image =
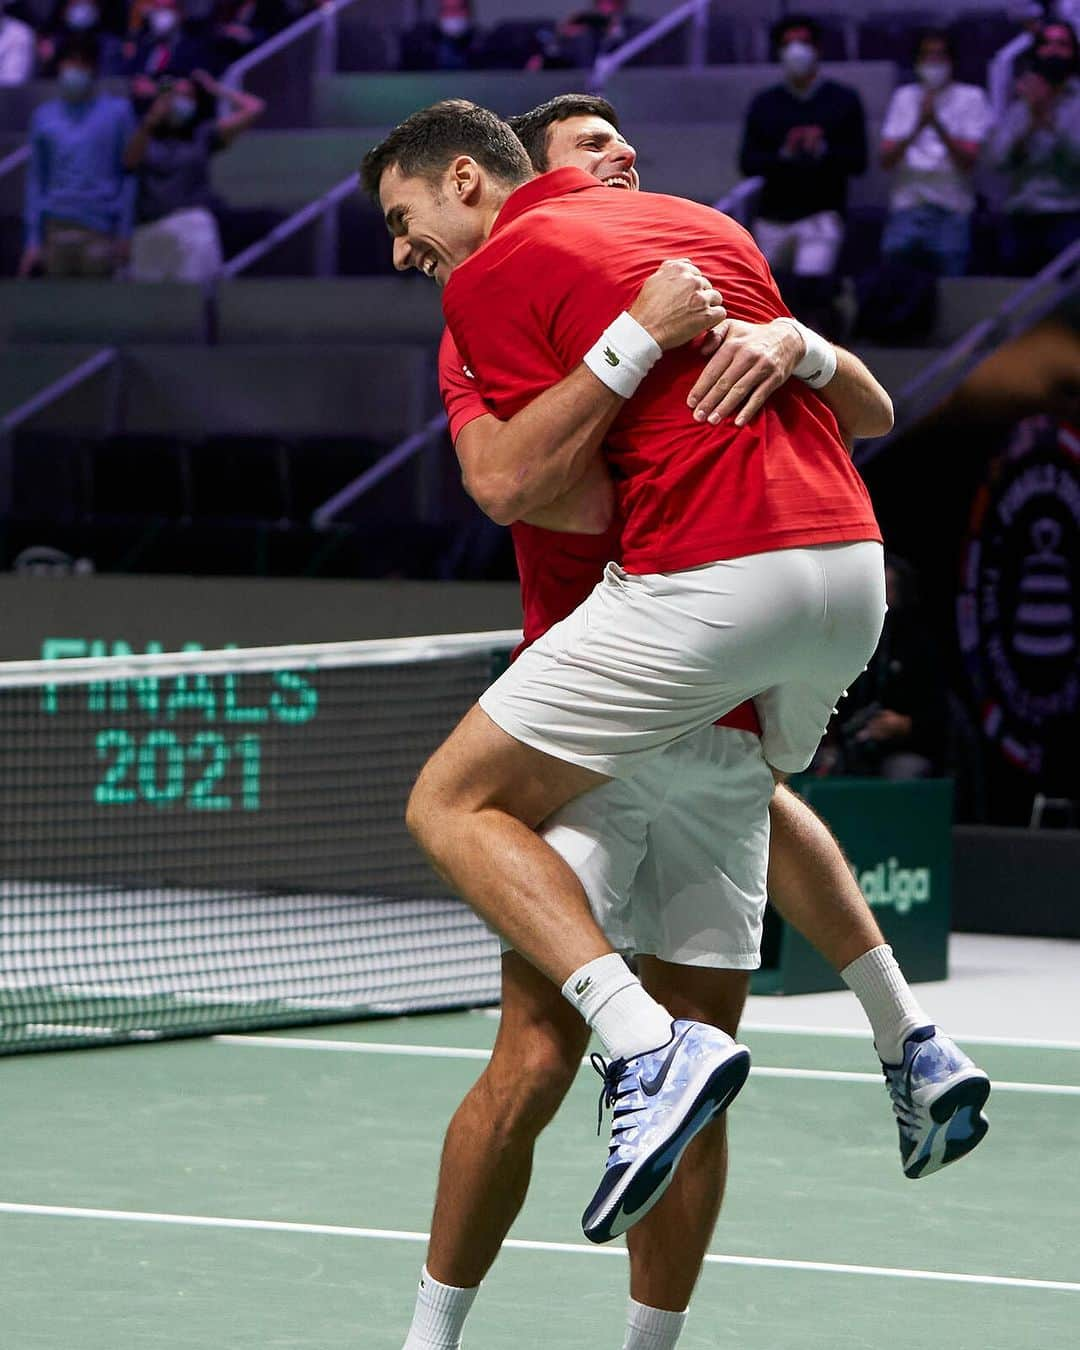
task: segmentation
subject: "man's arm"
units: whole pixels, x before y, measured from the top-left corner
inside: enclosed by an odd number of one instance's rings
[[[748,111],[739,158],[739,169],[745,177],[766,176],[774,170],[780,161],[780,147],[768,125],[767,110],[769,100],[767,91],[754,98]]]
[[[508,420],[480,418],[468,424],[454,441],[467,491],[490,518],[503,525],[523,519],[536,524],[535,513],[560,500],[579,482],[598,454],[605,434],[627,401],[607,387],[587,366],[581,364]],[[684,260],[669,260],[644,284],[629,312],[664,350],[680,346],[710,328],[724,313],[717,293],[694,265]]]
[[[25,235],[24,248],[18,268],[18,276],[23,277],[31,275],[41,256],[43,240],[43,199],[47,189],[48,153],[44,135],[36,118],[31,124],[30,145],[30,158],[25,179],[24,222]]]
[[[827,152],[846,174],[857,176],[866,172],[868,158],[867,149],[865,113],[861,99],[855,90],[849,88],[846,108],[842,125],[843,129],[835,143],[830,143]]]
[[[715,423],[732,416],[741,427],[760,411],[769,397],[788,380],[805,353],[805,344],[796,326],[782,318],[765,325],[749,325],[728,318],[708,341],[708,350],[716,349],[687,398],[696,420]],[[837,368],[832,380],[816,393],[833,411],[849,449],[852,439],[885,435],[893,426],[893,410],[890,396],[865,365],[851,353],[836,346]]]

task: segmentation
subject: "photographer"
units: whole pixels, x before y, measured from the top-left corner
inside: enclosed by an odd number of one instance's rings
[[[188,79],[136,82],[133,92],[137,101],[149,102],[148,110],[128,143],[124,158],[125,167],[137,176],[137,227],[133,236],[130,275],[134,281],[207,281],[222,267],[222,249],[217,222],[212,212],[213,196],[210,180],[210,157],[228,146],[243,132],[249,129],[266,108],[262,100],[244,92],[227,90],[201,70]],[[212,112],[219,98],[230,105],[229,115],[216,120]]]

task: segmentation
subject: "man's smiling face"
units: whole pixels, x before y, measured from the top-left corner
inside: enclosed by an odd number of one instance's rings
[[[636,151],[613,125],[598,115],[588,114],[554,122],[548,130],[547,161],[549,169],[579,167],[609,187],[636,192],[641,185],[635,165]]]
[[[383,174],[379,187],[379,197],[388,229],[393,237],[393,259],[395,268],[400,271],[415,268],[444,287],[454,268],[470,256],[483,242],[484,234],[481,214],[469,205],[479,191],[479,169],[469,156],[459,156],[448,168],[441,181],[435,182],[423,176],[404,176],[397,165],[393,165]]]

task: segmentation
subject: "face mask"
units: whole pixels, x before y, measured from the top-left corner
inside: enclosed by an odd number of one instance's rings
[[[176,11],[170,9],[156,8],[149,12],[148,19],[148,25],[154,36],[161,38],[169,36],[177,29],[179,17]]]
[[[803,78],[812,72],[817,62],[817,53],[815,48],[807,42],[794,41],[786,44],[780,51],[780,63],[786,74],[794,79]]]
[[[440,33],[449,38],[458,38],[467,34],[470,29],[470,21],[467,16],[449,16],[439,20]]]
[[[1073,64],[1069,58],[1057,55],[1036,57],[1033,62],[1033,69],[1051,84],[1056,86],[1064,83],[1071,73]]]
[[[949,81],[951,74],[951,67],[948,63],[936,61],[927,61],[916,66],[915,73],[920,82],[927,88],[931,90],[938,90],[944,87]]]
[[[173,127],[184,127],[194,119],[197,109],[195,100],[185,95],[177,95],[172,98],[169,113],[169,122]]]
[[[61,97],[70,102],[79,102],[86,98],[92,88],[93,77],[90,71],[82,67],[74,66],[66,66],[61,69],[58,79],[58,85]]]
[[[80,3],[71,6],[66,12],[65,19],[67,27],[76,31],[85,31],[97,25],[99,18],[99,11],[95,5],[87,3]]]

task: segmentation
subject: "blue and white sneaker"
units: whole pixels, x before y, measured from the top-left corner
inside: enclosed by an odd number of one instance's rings
[[[591,1055],[592,1063],[603,1079],[598,1115],[599,1134],[605,1105],[614,1107],[610,1150],[602,1180],[582,1218],[584,1234],[593,1242],[602,1243],[622,1234],[647,1214],[663,1195],[687,1146],[702,1129],[721,1114],[743,1086],[750,1068],[750,1052],[716,1027],[687,1020],[672,1022],[672,1038],[663,1046],[636,1056],[606,1063],[600,1055]]]
[[[983,1140],[990,1126],[980,1112],[990,1093],[990,1079],[942,1032],[932,1025],[916,1029],[905,1039],[902,1063],[882,1066],[899,1129],[900,1151],[904,1174],[911,1179],[925,1177],[968,1154]]]

